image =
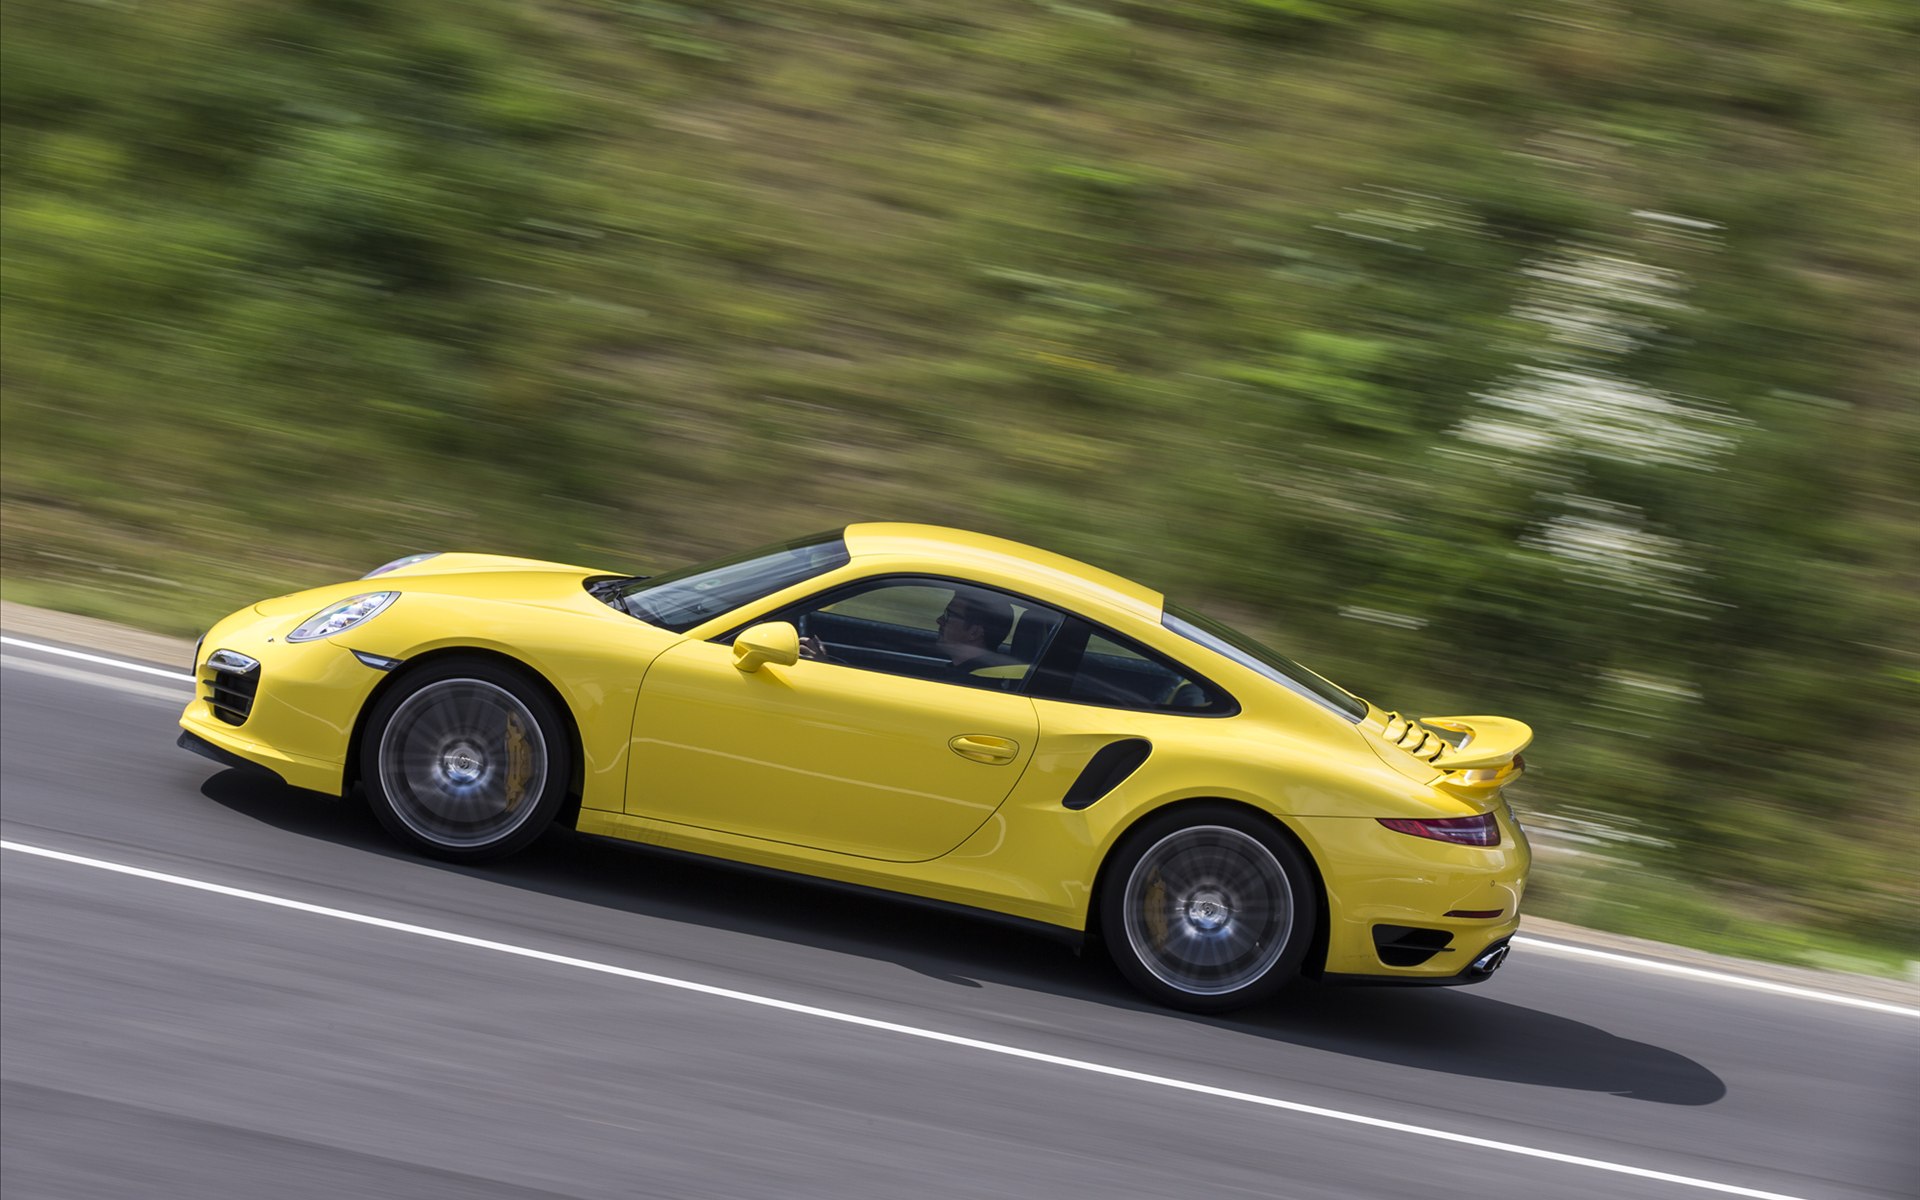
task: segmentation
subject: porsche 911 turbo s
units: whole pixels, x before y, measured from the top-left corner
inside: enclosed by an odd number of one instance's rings
[[[552,825],[971,908],[1100,941],[1131,984],[1166,1005],[1218,1012],[1269,997],[1296,977],[1435,984],[1478,982],[1499,966],[1517,924],[1531,853],[1501,791],[1522,772],[1527,726],[1495,716],[1413,717],[1382,710],[1252,639],[1099,568],[999,538],[922,525],[871,522],[648,578],[483,553],[413,554],[355,580],[264,601],[220,620],[195,648],[196,695],[181,717],[181,745],[228,765],[267,770],[294,786],[340,795],[362,787],[382,826],[421,854],[473,862],[516,852]]]

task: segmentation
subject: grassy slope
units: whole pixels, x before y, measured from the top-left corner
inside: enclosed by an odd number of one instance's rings
[[[639,569],[849,519],[892,515],[993,529],[1137,574],[1263,629],[1355,688],[1413,710],[1520,712],[1543,731],[1528,803],[1669,843],[1618,842],[1659,876],[1604,865],[1544,875],[1543,904],[1632,932],[1715,937],[1794,958],[1818,934],[1913,954],[1918,632],[1920,315],[1913,20],[1899,4],[1428,3],[1187,0],[1183,3],[653,2],[248,5],[220,0],[127,10],[21,0],[4,11],[3,563],[7,596],[189,633],[242,600],[323,580],[414,548],[486,548]],[[1734,447],[1709,463],[1678,467],[1565,437],[1492,456],[1457,432],[1526,370],[1568,365],[1689,402]],[[1543,269],[1582,253],[1671,273],[1673,305],[1595,302],[1645,326],[1626,348],[1568,344],[1535,315]],[[1624,514],[1683,564],[1644,579],[1543,548],[1591,513]],[[1662,882],[1684,861],[1707,888]]]

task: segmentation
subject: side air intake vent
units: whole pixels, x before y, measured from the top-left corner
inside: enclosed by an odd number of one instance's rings
[[[1144,739],[1130,738],[1113,742],[1099,749],[1066,792],[1063,803],[1066,808],[1073,810],[1085,809],[1113,790],[1145,762],[1151,752],[1151,743]]]

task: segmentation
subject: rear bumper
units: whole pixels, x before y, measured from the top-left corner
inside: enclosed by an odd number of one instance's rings
[[[1502,804],[1496,812],[1503,838],[1494,848],[1459,845],[1397,833],[1365,818],[1304,818],[1295,825],[1320,866],[1327,883],[1326,952],[1320,973],[1323,978],[1448,986],[1479,982],[1492,972],[1474,968],[1490,952],[1506,944],[1519,928],[1520,907],[1531,862],[1530,848]]]
[[[1456,974],[1437,976],[1430,975],[1325,973],[1321,977],[1322,982],[1340,985],[1385,986],[1462,986],[1480,983],[1490,978],[1505,963],[1511,944],[1511,935],[1496,941]]]

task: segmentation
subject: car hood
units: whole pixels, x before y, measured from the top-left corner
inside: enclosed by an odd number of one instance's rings
[[[473,599],[573,609],[601,610],[605,608],[582,589],[584,579],[617,573],[540,560],[473,553],[445,554],[371,578],[339,583],[261,601],[253,610],[264,617],[305,619],[326,606],[355,595],[383,591],[417,594],[461,596]]]

